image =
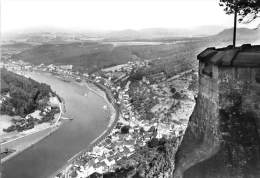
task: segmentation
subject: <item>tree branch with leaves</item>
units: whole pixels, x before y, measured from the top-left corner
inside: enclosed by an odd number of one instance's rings
[[[260,17],[260,0],[220,0],[220,1],[219,5],[224,7],[224,11],[228,14],[234,14],[236,11],[239,17],[238,21],[240,22],[249,23],[256,19],[258,17]]]
[[[226,14],[234,14],[234,23],[233,42],[233,47],[235,47],[236,43],[236,32],[237,20],[237,16],[239,17],[238,21],[244,23],[249,23],[256,19],[258,17],[260,17],[259,12],[260,14],[260,0],[220,0],[220,1],[219,5],[224,7],[224,12],[225,10]]]

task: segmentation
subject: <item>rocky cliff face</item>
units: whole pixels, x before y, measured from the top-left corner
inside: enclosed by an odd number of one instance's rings
[[[200,61],[199,74],[200,74],[199,83],[199,92],[195,107],[181,145],[177,153],[176,160],[176,167],[174,173],[175,178],[183,177],[188,178],[239,178],[237,177],[253,178],[260,177],[260,84],[257,77],[260,73],[259,58],[255,66],[250,67],[241,65],[237,66],[226,66],[216,65],[209,62]]]

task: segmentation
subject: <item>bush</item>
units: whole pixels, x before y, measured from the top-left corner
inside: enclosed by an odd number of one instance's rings
[[[173,87],[172,89],[171,87],[171,92],[174,94],[177,90]]]
[[[127,125],[123,126],[121,129],[121,133],[123,134],[125,134],[129,133],[130,126],[125,126]]]
[[[153,138],[149,141],[148,142],[147,144],[149,148],[153,148],[158,146],[159,144],[159,140],[157,138]]]
[[[141,127],[139,133],[142,134],[145,132],[145,131],[143,127]]]
[[[182,97],[182,95],[178,92],[176,92],[172,97],[175,99],[181,99]]]

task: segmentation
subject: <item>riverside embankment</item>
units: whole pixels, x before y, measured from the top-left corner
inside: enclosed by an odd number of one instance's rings
[[[2,166],[2,178],[19,178],[23,177],[30,178],[45,178],[47,177],[60,168],[76,153],[78,153],[88,147],[91,142],[102,134],[107,128],[109,122],[108,117],[108,111],[103,109],[103,106],[107,104],[104,99],[99,96],[88,89],[87,87],[76,82],[66,82],[59,79],[55,76],[48,73],[39,73],[31,72],[26,75],[40,82],[49,84],[54,91],[66,101],[66,116],[74,119],[73,121],[61,125],[60,129],[52,133],[50,136],[21,153],[12,159],[5,162]]]
[[[61,117],[64,112],[63,108],[65,108],[64,103],[62,103],[62,99],[59,99],[60,103],[59,104],[60,113],[56,114],[54,119],[52,123],[45,123],[38,125],[37,125],[32,129],[20,133],[14,134],[11,135],[13,136],[9,136],[9,134],[3,135],[1,137],[1,145],[0,143],[1,150],[5,150],[5,149],[9,150],[13,150],[14,151],[1,159],[1,164],[12,158],[27,149],[34,145],[45,138],[50,135],[58,129],[61,123],[60,121]]]

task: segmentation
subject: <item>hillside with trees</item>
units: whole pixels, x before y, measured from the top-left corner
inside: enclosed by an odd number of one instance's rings
[[[91,73],[103,68],[126,63],[129,61],[138,60],[153,60],[154,64],[165,71],[169,75],[180,72],[180,71],[190,69],[196,64],[196,55],[203,49],[208,46],[226,46],[232,43],[232,29],[227,29],[214,36],[206,37],[183,38],[179,37],[159,38],[142,39],[143,42],[159,42],[159,44],[153,44],[135,45],[134,42],[140,42],[140,40],[133,40],[129,39],[122,42],[131,43],[127,45],[113,45],[117,43],[107,39],[104,41],[87,41],[66,43],[60,44],[46,43],[34,46],[19,53],[12,56],[13,59],[18,60],[23,60],[23,61],[38,65],[42,63],[47,64],[67,65],[68,64],[74,66],[73,70],[77,70]],[[260,31],[259,30],[247,29],[237,29],[238,39],[237,37],[238,42],[245,43],[243,42],[251,43],[255,41],[259,35]]]
[[[34,111],[35,109],[40,108],[45,105],[49,98],[50,94],[54,94],[51,89],[50,86],[43,83],[39,83],[29,78],[26,78],[23,76],[18,75],[5,69],[1,69],[1,90],[2,102],[0,110],[1,110],[1,114],[5,114],[13,116],[14,115],[18,115],[23,117],[30,113]]]
[[[209,44],[210,40],[204,38],[200,39],[192,39],[180,41],[178,40],[170,39],[170,41],[160,45],[136,45],[118,46],[114,46],[111,44],[107,44],[96,42],[89,43],[89,42],[78,43],[62,44],[57,45],[51,44],[43,44],[24,51],[13,56],[13,59],[18,60],[23,60],[23,61],[38,65],[42,63],[49,65],[49,64],[66,65],[74,65],[73,70],[85,71],[91,73],[103,68],[126,63],[129,61],[140,60],[154,60],[158,66],[162,68],[167,67],[166,71],[174,71],[180,69],[181,66],[185,66],[192,67],[195,62],[196,54],[207,45]]]

